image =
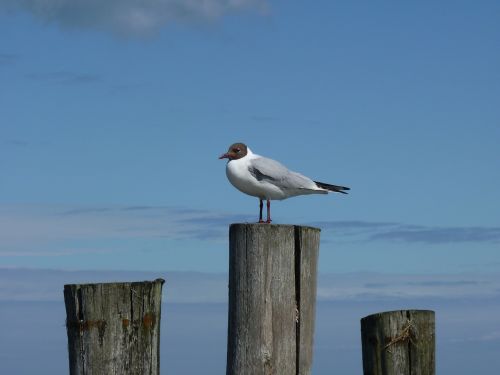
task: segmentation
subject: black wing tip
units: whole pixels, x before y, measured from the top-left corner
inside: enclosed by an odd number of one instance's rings
[[[345,191],[347,191],[351,189],[348,187],[336,185],[329,184],[316,181],[314,181],[318,187],[329,190],[329,191],[336,192],[344,194],[349,194]]]

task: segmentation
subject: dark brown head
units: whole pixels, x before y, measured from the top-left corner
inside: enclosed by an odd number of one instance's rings
[[[243,143],[234,143],[229,147],[228,152],[220,156],[219,159],[223,159],[226,158],[230,160],[236,160],[241,158],[247,155],[248,151],[248,150],[247,146]]]

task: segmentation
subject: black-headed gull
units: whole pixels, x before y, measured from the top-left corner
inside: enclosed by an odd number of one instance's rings
[[[267,223],[271,223],[270,210],[270,200],[281,200],[295,196],[310,194],[326,194],[330,192],[335,192],[347,194],[345,191],[351,189],[347,187],[329,184],[311,180],[311,179],[296,172],[290,171],[282,164],[274,160],[254,154],[244,143],[234,143],[229,147],[228,151],[219,157],[219,159],[229,159],[226,166],[226,175],[232,185],[242,192],[259,198],[260,213],[259,214],[259,223],[263,223],[262,215],[263,205],[263,200],[267,200]]]

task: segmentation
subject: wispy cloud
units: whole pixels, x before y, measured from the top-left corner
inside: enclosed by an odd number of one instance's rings
[[[104,251],[110,251],[105,247],[101,250],[93,246],[80,246],[82,242],[108,240],[147,239],[199,240],[221,242],[227,240],[227,227],[234,222],[253,222],[253,216],[243,214],[219,212],[178,207],[134,205],[136,206],[0,206],[0,255],[20,256],[37,255],[53,256],[65,253]],[[500,228],[472,227],[431,228],[386,222],[346,221],[310,223],[324,230],[324,240],[329,241],[328,233],[333,233],[335,240],[342,238],[348,241],[400,241],[430,244],[441,244],[462,242],[475,243],[500,241]]]
[[[154,33],[172,22],[177,21],[214,20],[231,13],[252,10],[262,13],[266,12],[268,8],[268,0],[148,0],[144,1],[124,0],[109,0],[105,1],[93,0],[0,0],[0,9],[7,10],[22,10],[30,13],[35,17],[43,22],[56,24],[64,28],[96,29],[123,35],[142,35]]]
[[[181,224],[186,224],[187,230],[183,233],[186,235],[198,239],[221,239],[222,237],[227,235],[227,228],[230,223],[241,222],[252,222],[248,215],[227,214],[225,215],[212,215],[186,218],[181,220]],[[192,229],[193,227],[197,229],[194,232]]]
[[[500,275],[495,273],[487,274],[476,273],[458,274],[432,274],[426,275],[404,274],[389,274],[361,272],[362,273],[322,275],[318,287],[318,299],[331,300],[366,300],[389,299],[442,298],[496,298],[500,296],[498,289],[500,282]]]
[[[343,229],[351,229],[355,230],[364,229],[376,229],[388,227],[391,227],[399,224],[392,222],[373,222],[357,220],[352,220],[348,221],[317,221],[312,223],[313,225],[328,229],[334,229],[338,228]]]
[[[150,280],[161,278],[166,279],[166,285],[164,289],[168,291],[168,302],[192,303],[215,302],[225,302],[227,298],[227,275],[225,274],[168,271],[164,272],[118,271],[72,271],[45,269],[7,268],[0,268],[0,300],[35,301],[57,301],[62,299],[62,288],[64,284],[84,283],[123,282]]]
[[[144,82],[137,82],[133,83],[123,83],[113,84],[110,86],[110,90],[115,93],[133,92],[135,91],[144,89],[151,85],[150,83]]]
[[[440,280],[430,279],[432,280],[410,281],[406,281],[401,284],[409,286],[432,287],[448,287],[476,285],[480,283],[476,280]],[[376,289],[393,287],[393,285],[388,283],[378,282],[370,282],[363,285],[370,289]]]
[[[61,70],[62,71],[42,72],[34,72],[25,74],[24,77],[29,80],[36,83],[49,84],[61,86],[86,86],[97,85],[102,88],[107,88],[110,92],[117,93],[134,92],[142,90],[148,87],[150,85],[145,82],[113,82],[106,79],[101,75],[92,73],[71,71]]]
[[[77,85],[94,83],[102,81],[101,77],[97,75],[93,74],[73,72],[67,71],[57,71],[59,72],[43,73],[31,73],[26,75],[26,78],[36,81],[45,82],[62,85]]]
[[[19,147],[25,147],[29,144],[26,141],[18,139],[7,139],[2,142],[4,146]]]
[[[191,302],[195,303],[206,302],[226,302],[228,275],[224,273],[209,273],[170,271],[157,272],[135,271],[71,271],[44,269],[0,268],[0,300],[59,300],[62,285],[70,283],[111,282],[121,281],[152,280],[160,277],[165,279],[169,302]],[[362,301],[395,300],[438,299],[460,300],[465,298],[473,300],[499,298],[500,274],[420,275],[381,274],[377,273],[353,273],[351,274],[319,274],[317,297],[319,301]]]
[[[261,123],[265,123],[276,122],[280,120],[279,117],[267,115],[251,115],[250,118],[253,121]]]
[[[500,342],[500,330],[495,330],[497,331],[486,332],[488,333],[477,334],[477,333],[469,337],[452,338],[450,341],[452,343],[473,343],[484,342],[489,343],[496,342]]]
[[[500,242],[500,227],[458,227],[436,228],[420,226],[410,228],[400,227],[372,234],[369,239],[376,240],[394,240],[408,242],[417,242],[431,244],[453,243],[464,242]]]
[[[221,241],[226,239],[228,224],[237,221],[247,221],[245,216],[175,207],[149,206],[112,206],[78,207],[54,206],[20,207],[2,206],[0,210],[0,255],[23,256],[36,252],[37,255],[57,255],[60,249],[50,244],[68,244],[67,253],[97,251],[72,245],[78,241],[119,240],[138,238],[196,239],[200,240]]]
[[[19,56],[15,54],[7,53],[0,53],[0,66],[5,65],[10,65],[12,64],[19,59]]]
[[[500,330],[496,330],[485,334],[480,337],[480,341],[500,341]]]
[[[479,242],[493,243],[500,242],[500,227],[465,226],[463,227],[434,227],[418,225],[413,225],[391,222],[348,221],[323,221],[310,223],[311,225],[318,226],[337,235],[348,237],[360,241],[400,241],[410,243],[439,244],[456,243],[481,243]]]

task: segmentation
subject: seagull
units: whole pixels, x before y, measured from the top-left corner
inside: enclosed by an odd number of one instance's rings
[[[220,156],[219,159],[228,159],[226,167],[226,175],[231,184],[243,193],[259,198],[259,223],[264,223],[262,215],[263,205],[263,201],[267,200],[267,220],[265,223],[271,223],[270,206],[270,200],[281,200],[300,195],[313,194],[327,194],[331,192],[346,194],[346,190],[350,190],[349,187],[335,185],[314,181],[304,175],[291,171],[279,162],[253,153],[247,145],[243,143],[234,143],[229,147],[228,151]]]

